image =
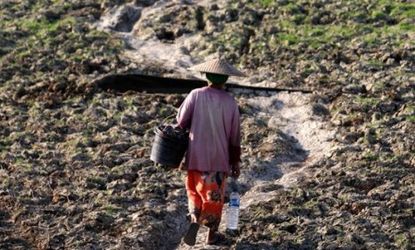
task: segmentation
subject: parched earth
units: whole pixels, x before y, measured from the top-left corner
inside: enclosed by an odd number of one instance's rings
[[[186,229],[186,200],[183,184],[184,173],[156,167],[149,159],[154,127],[176,112],[185,95],[103,91],[92,83],[104,74],[131,73],[198,77],[186,67],[219,53],[246,72],[250,77],[231,81],[258,86],[279,86],[312,90],[313,94],[231,91],[240,104],[243,141],[242,205],[240,230],[230,235],[227,244],[212,249],[411,249],[415,244],[415,49],[415,4],[411,1],[336,1],[310,0],[246,1],[157,1],[153,0],[119,1],[5,0],[0,6],[0,249],[186,249],[179,241]],[[200,242],[197,249],[208,248]]]

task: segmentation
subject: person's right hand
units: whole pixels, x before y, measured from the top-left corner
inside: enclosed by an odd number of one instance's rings
[[[240,175],[240,166],[239,162],[236,164],[231,166],[231,177],[234,177],[232,178],[238,179]]]

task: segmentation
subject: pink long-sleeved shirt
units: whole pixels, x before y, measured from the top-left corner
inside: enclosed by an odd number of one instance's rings
[[[232,96],[223,90],[210,87],[203,87],[190,92],[179,109],[177,117],[177,121],[180,127],[190,129],[189,139],[189,146],[187,151],[185,164],[189,170],[210,171],[217,171],[229,173],[231,165],[239,162],[240,156],[240,117],[237,103]]]

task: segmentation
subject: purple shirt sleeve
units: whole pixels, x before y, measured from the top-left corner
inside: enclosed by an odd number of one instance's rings
[[[195,100],[194,102],[194,92],[191,92],[185,99],[181,105],[178,111],[178,113],[176,119],[178,123],[178,125],[182,128],[190,128],[192,118],[193,114]]]

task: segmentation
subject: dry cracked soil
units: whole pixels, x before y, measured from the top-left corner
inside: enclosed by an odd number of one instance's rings
[[[415,249],[415,5],[414,1],[370,0],[365,1],[299,0],[224,1],[184,0],[96,0],[6,0],[0,2],[0,249]],[[187,94],[105,90],[96,85],[98,79],[124,74],[136,74],[196,79],[201,77],[187,68],[220,54],[246,73],[246,78],[232,78],[230,82],[259,87],[283,87],[294,91],[228,89],[240,106],[242,130],[241,214],[238,232],[227,232],[228,240],[221,246],[206,246],[203,242],[207,232],[202,228],[196,247],[190,248],[180,242],[188,226],[183,171],[163,169],[149,160],[155,127],[175,114]],[[112,77],[113,84],[125,84],[121,78]]]

